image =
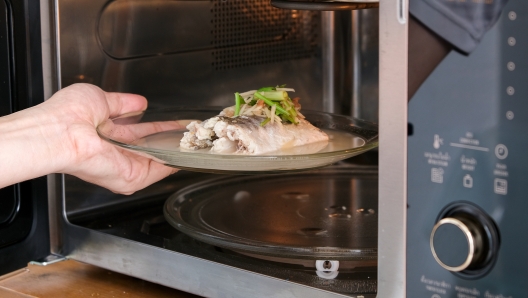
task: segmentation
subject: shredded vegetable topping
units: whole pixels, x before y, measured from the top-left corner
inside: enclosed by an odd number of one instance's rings
[[[297,97],[292,100],[287,93],[296,91],[291,88],[285,88],[285,85],[274,87],[264,87],[257,90],[252,90],[241,93],[235,92],[235,103],[233,117],[242,116],[255,116],[264,118],[260,125],[264,126],[269,123],[273,124],[275,122],[282,126],[282,122],[288,122],[294,124],[298,124],[300,119],[304,119],[304,116],[300,112],[301,106],[298,102],[299,98]]]

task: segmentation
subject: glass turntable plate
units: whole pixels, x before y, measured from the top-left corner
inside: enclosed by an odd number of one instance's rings
[[[349,117],[313,111],[303,111],[304,116],[315,126],[326,132],[330,138],[328,144],[315,143],[270,153],[266,155],[222,154],[213,153],[208,149],[203,149],[190,152],[181,151],[179,146],[183,133],[188,130],[184,127],[193,120],[204,120],[217,115],[223,109],[218,107],[198,108],[180,108],[150,110],[140,113],[123,115],[106,121],[97,127],[97,131],[102,138],[121,147],[137,152],[163,163],[177,168],[197,171],[218,173],[233,172],[250,174],[255,173],[272,173],[286,171],[291,171],[322,167],[359,154],[378,146],[378,138],[377,125]]]
[[[243,176],[245,175],[223,177],[192,185],[172,195],[165,203],[164,214],[168,222],[178,230],[196,239],[209,244],[245,253],[287,258],[308,259],[322,259],[358,261],[377,261],[377,174],[330,167],[314,171],[291,174]]]

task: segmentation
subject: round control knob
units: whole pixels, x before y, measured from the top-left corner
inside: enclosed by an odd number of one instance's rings
[[[459,272],[475,266],[481,260],[482,253],[485,248],[483,241],[482,228],[479,228],[477,224],[466,218],[462,217],[448,217],[440,220],[434,227],[431,234],[430,241],[431,250],[436,261],[444,268],[450,271]]]
[[[466,279],[475,279],[480,278],[488,274],[492,269],[496,262],[500,245],[500,236],[498,228],[493,219],[482,209],[478,206],[472,203],[464,201],[456,201],[444,207],[441,211],[438,216],[430,237],[430,247],[435,260],[444,268],[450,271],[457,276]]]

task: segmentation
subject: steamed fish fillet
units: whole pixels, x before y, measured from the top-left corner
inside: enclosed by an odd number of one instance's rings
[[[180,148],[184,150],[195,150],[207,148],[211,148],[211,151],[217,153],[238,153],[256,155],[282,150],[286,150],[295,147],[320,142],[318,148],[324,148],[328,142],[328,135],[305,120],[300,118],[298,124],[269,123],[264,126],[259,125],[263,119],[262,117],[252,116],[241,116],[233,118],[222,116],[216,116],[201,122],[195,121],[190,123],[187,128],[190,132],[185,132],[183,137],[180,142]]]

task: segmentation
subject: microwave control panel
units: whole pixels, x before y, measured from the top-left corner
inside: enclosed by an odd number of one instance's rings
[[[528,57],[528,3],[521,0],[510,0],[497,23],[486,35],[476,50],[467,57],[453,51],[436,69],[409,104],[409,121],[414,129],[408,140],[408,207],[407,230],[407,297],[507,298],[514,297],[525,297],[528,292]]]

